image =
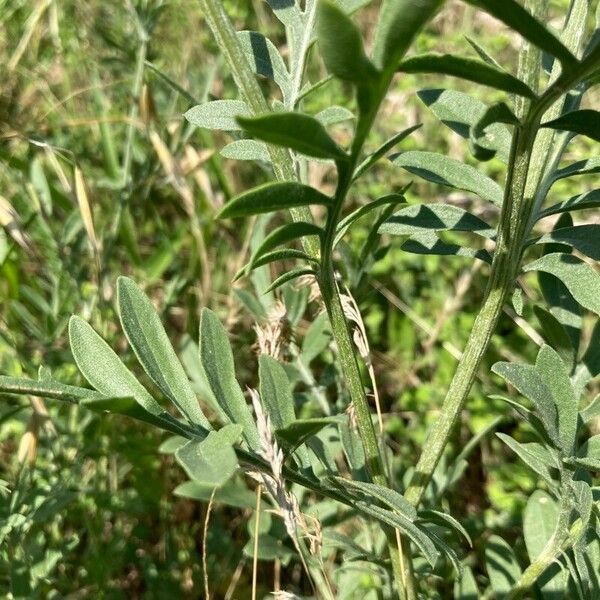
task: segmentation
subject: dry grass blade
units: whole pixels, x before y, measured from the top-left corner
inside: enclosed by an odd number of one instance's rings
[[[83,173],[79,166],[75,166],[74,173],[74,179],[75,195],[85,229],[91,244],[95,258],[99,262],[99,246],[94,225],[92,209],[87,187]]]

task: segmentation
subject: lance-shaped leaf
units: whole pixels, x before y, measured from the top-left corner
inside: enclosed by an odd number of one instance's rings
[[[239,195],[228,202],[217,215],[217,218],[235,218],[258,214],[267,213],[282,209],[317,204],[328,206],[332,202],[331,198],[309,186],[295,182],[289,181],[285,182],[269,183],[259,186]]]
[[[489,160],[494,157],[496,153],[493,148],[497,145],[497,140],[494,139],[495,131],[493,128],[495,124],[502,123],[517,126],[521,123],[511,110],[504,102],[500,102],[486,109],[481,117],[472,128],[470,134],[470,145],[473,155],[480,160]]]
[[[312,276],[316,277],[317,273],[314,269],[302,267],[298,267],[300,268],[293,269],[283,274],[277,278],[265,289],[263,293],[271,292],[285,284],[304,276]]]
[[[589,159],[578,161],[560,169],[557,169],[552,176],[552,183],[568,177],[599,173],[600,171],[600,157],[595,157]]]
[[[467,94],[458,91],[441,89],[425,89],[418,92],[419,97],[441,122],[467,140],[470,136],[470,131],[483,117],[488,109],[487,105]],[[478,141],[485,150],[495,151],[500,159],[504,162],[508,161],[511,143],[511,133],[505,125],[496,122],[486,127],[486,136]]]
[[[521,569],[517,561],[512,548],[503,539],[496,535],[492,535],[487,541],[485,547],[485,556],[486,566],[492,589],[496,598],[501,599],[510,592],[521,576]]]
[[[302,238],[306,236],[316,236],[321,237],[325,231],[314,224],[305,222],[293,222],[277,228],[268,234],[254,252],[249,264],[253,265],[256,259],[277,247]]]
[[[271,419],[274,429],[281,430],[295,422],[296,418],[293,394],[290,382],[283,366],[274,358],[264,354],[259,357],[259,383],[260,397]],[[310,467],[310,458],[306,449],[301,447],[297,449],[298,456],[303,467]]]
[[[258,257],[249,265],[249,269],[252,270],[275,261],[288,260],[303,260],[317,262],[316,260],[301,250],[291,249],[284,249],[280,250],[265,253]]]
[[[533,310],[541,326],[544,337],[550,346],[556,350],[570,370],[573,367],[576,356],[576,350],[574,347],[573,342],[565,326],[550,312],[539,306],[534,306]]]
[[[273,80],[279,87],[283,93],[284,99],[290,92],[291,82],[289,73],[283,60],[277,49],[272,42],[263,35],[255,31],[241,31],[237,33],[237,37],[242,49],[246,55],[249,64],[256,74]]]
[[[472,547],[472,540],[468,532],[460,522],[450,514],[438,510],[428,509],[419,510],[418,517],[426,522],[433,522],[445,527],[458,534]]]
[[[328,71],[337,78],[359,84],[364,84],[376,77],[377,71],[367,57],[364,51],[361,34],[357,27],[345,13],[333,3],[328,0],[318,0],[316,24],[317,37],[322,58]]]
[[[488,251],[484,249],[476,249],[446,242],[440,239],[434,231],[425,231],[413,234],[408,240],[403,243],[401,247],[404,251],[416,254],[450,256],[459,256],[471,258],[476,258],[485,262],[491,264],[492,258]]]
[[[341,106],[329,106],[313,116],[314,118],[320,122],[325,127],[346,121],[355,119],[354,114],[349,110]]]
[[[598,394],[580,413],[583,423],[586,424],[592,420],[600,416],[600,394]]]
[[[443,4],[443,0],[424,0],[417,2],[413,0],[385,0],[381,9],[376,31],[375,46],[373,53],[376,64],[383,69],[395,69],[398,63],[406,53],[416,36],[425,24],[430,21]]]
[[[463,566],[463,572],[462,577],[457,577],[454,583],[454,589],[453,591],[455,600],[479,600],[480,594],[472,569],[468,566]]]
[[[195,439],[190,441],[182,447],[178,448],[175,454],[177,460],[192,480],[203,484],[218,487],[227,482],[233,475],[237,467],[237,457],[233,445],[239,440],[242,430],[241,425],[230,424],[217,431],[210,432],[206,438],[200,441]]]
[[[353,180],[358,179],[363,174],[376,164],[376,162],[400,142],[422,126],[420,123],[419,123],[404,130],[393,136],[376,149],[375,151],[365,158],[361,164],[357,167],[353,176]]]
[[[523,520],[523,530],[526,548],[531,562],[534,562],[543,551],[554,532],[559,517],[559,508],[551,496],[542,490],[536,490],[530,497],[525,508]],[[566,590],[566,571],[561,574],[559,566],[555,564],[547,570],[540,578],[537,584],[543,591],[544,597],[564,597]]]
[[[502,433],[495,433],[522,461],[545,480],[550,485],[555,484],[551,469],[553,467],[558,474],[557,466],[552,459],[552,455],[549,452],[542,444],[534,443],[519,443],[514,438]]]
[[[290,148],[305,155],[323,159],[346,160],[347,155],[334,141],[329,135],[322,124],[315,118],[301,113],[293,112],[267,114],[251,118],[239,118],[238,121],[244,130],[254,137],[269,143]]]
[[[403,514],[411,519],[416,520],[417,516],[417,512],[413,505],[405,499],[405,497],[397,491],[390,488],[367,482],[351,480],[335,476],[333,480],[342,487],[355,492],[359,492],[367,501],[378,500],[387,507],[393,510]]]
[[[503,190],[497,183],[474,168],[459,161],[438,153],[422,151],[407,151],[392,158],[393,164],[401,167],[414,174],[434,183],[472,192],[498,205],[502,205],[503,197]]]
[[[586,224],[556,229],[536,240],[536,244],[557,243],[564,244],[568,244],[582,253],[596,260],[600,260],[600,224]]]
[[[573,377],[574,386],[577,391],[581,391],[587,384],[600,373],[600,320],[598,320],[594,328],[589,342],[585,352],[578,365],[575,373]]]
[[[543,210],[539,214],[538,219],[548,216],[578,210],[592,209],[600,207],[600,189],[598,189],[575,196],[564,202],[556,204]]]
[[[293,29],[299,25],[297,24],[302,22],[302,12],[298,3],[294,0],[267,0],[267,2],[278,19],[285,25]]]
[[[545,345],[539,351],[536,361],[536,368],[544,381],[550,389],[556,405],[558,417],[558,426],[561,442],[561,446],[568,456],[573,452],[577,433],[578,409],[578,400],[573,389],[566,366],[556,351],[549,346]]]
[[[600,112],[595,110],[587,109],[583,109],[566,113],[555,119],[542,124],[541,127],[573,132],[574,133],[584,135],[596,141],[600,141]]]
[[[600,470],[600,435],[595,435],[587,440],[578,450],[576,462],[580,465],[593,470]]]
[[[331,424],[336,423],[338,419],[330,417],[323,418],[299,419],[276,431],[276,436],[278,440],[288,453],[292,452],[297,448],[324,428]]]
[[[485,221],[461,208],[446,204],[417,204],[403,208],[388,219],[379,229],[380,233],[386,233],[394,235],[410,235],[433,231],[457,231],[472,232],[487,238],[492,238],[495,234],[495,230],[488,225]]]
[[[536,98],[535,94],[525,83],[508,73],[482,61],[448,54],[435,54],[431,53],[412,57],[401,62],[399,66],[399,71],[407,73],[432,73],[449,75],[490,87],[529,98]]]
[[[103,395],[97,391],[85,388],[63,384],[52,380],[36,380],[23,378],[0,376],[0,392],[11,394],[24,395],[32,395],[75,403],[85,398],[102,399]]]
[[[502,377],[533,403],[551,440],[560,447],[560,438],[558,432],[558,419],[556,406],[550,389],[546,384],[536,367],[524,364],[503,362],[493,364],[492,371]]]
[[[482,60],[487,63],[500,69],[502,69],[502,67],[498,61],[496,61],[484,47],[468,35],[464,35],[464,37],[467,42],[473,49]]]
[[[244,139],[240,140],[236,140],[223,147],[220,153],[223,157],[235,160],[253,160],[265,162],[270,162],[270,156],[266,144],[249,139]]]
[[[383,206],[394,206],[406,202],[405,197],[401,194],[390,194],[383,197],[379,198],[360,207],[339,222],[336,229],[336,236],[334,242],[334,247],[343,236],[349,227],[356,221],[374,210]]]
[[[244,437],[250,448],[255,449],[260,447],[259,437],[254,419],[235,376],[235,369],[233,355],[226,331],[217,317],[211,310],[205,308],[201,311],[199,331],[199,351],[200,361],[210,388],[215,398],[224,412],[232,422],[242,426]]]
[[[133,397],[145,410],[154,415],[159,415],[165,411],[125,366],[116,354],[88,323],[81,318],[73,315],[69,322],[69,334],[71,349],[74,358],[80,371],[93,387],[104,395],[110,397]]]
[[[564,67],[576,64],[577,60],[569,50],[563,44],[557,36],[552,33],[537,19],[515,0],[504,0],[500,1],[494,0],[465,0],[466,2],[487,12],[520,34],[534,45],[559,59]]]
[[[562,281],[577,302],[583,307],[600,315],[600,275],[589,265],[578,258],[569,254],[557,253],[551,253],[543,256],[539,259],[524,266],[524,271],[541,271],[553,275]]]
[[[217,100],[208,102],[192,107],[183,116],[192,124],[203,128],[230,131],[237,131],[241,129],[237,121],[237,117],[242,116],[250,116],[250,111],[245,102],[236,100]]]
[[[182,414],[192,423],[199,424],[208,429],[212,428],[200,408],[198,401],[185,372],[175,353],[170,341],[149,299],[130,278],[119,277],[117,286],[119,313],[123,330],[140,363],[148,375],[162,392],[174,403]]]
[[[439,553],[429,534],[414,524],[412,520],[403,514],[398,512],[384,509],[374,504],[362,501],[357,501],[355,505],[358,510],[379,520],[405,533],[416,545],[432,567],[436,563]]]

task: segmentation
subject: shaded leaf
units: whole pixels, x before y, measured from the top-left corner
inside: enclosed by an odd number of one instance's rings
[[[570,51],[563,44],[557,36],[546,28],[544,24],[534,17],[515,0],[503,0],[499,2],[495,0],[464,0],[468,3],[487,12],[517,32],[534,45],[559,59],[564,67],[575,64],[577,60]]]
[[[399,154],[392,158],[392,163],[426,180],[435,183],[472,192],[498,205],[502,205],[503,197],[503,190],[497,183],[471,166],[441,154],[423,151],[410,151]]]
[[[269,183],[259,186],[239,195],[228,202],[217,215],[217,218],[236,218],[245,216],[270,212],[286,208],[305,206],[312,204],[331,205],[331,199],[313,188],[296,182],[285,182]]]
[[[487,250],[483,249],[475,249],[445,242],[439,238],[435,232],[429,231],[413,234],[408,240],[403,243],[401,247],[404,251],[417,254],[449,256],[458,256],[479,259],[489,264],[492,264],[492,258]]]
[[[411,0],[386,0],[382,4],[376,31],[375,44],[373,55],[377,65],[382,68],[394,70],[411,45],[417,35],[427,22],[431,20],[443,4],[443,0],[422,0],[418,2]]]
[[[577,464],[596,471],[600,470],[600,435],[594,435],[583,443],[577,451]]]
[[[333,417],[325,417],[323,418],[301,419],[296,420],[285,427],[275,431],[276,437],[289,454],[297,448],[324,428],[337,422],[337,419]]]
[[[454,586],[454,596],[455,600],[479,600],[480,596],[479,590],[474,576],[472,570],[469,566],[463,566],[463,572],[462,577],[458,577],[455,581]]]
[[[521,576],[521,569],[517,561],[512,549],[503,539],[496,535],[492,535],[487,541],[485,547],[485,553],[486,567],[490,581],[491,586],[496,598],[500,599],[509,593]]]
[[[470,130],[482,119],[488,108],[484,103],[463,92],[441,89],[425,89],[418,92],[419,97],[438,119],[451,129],[466,139],[470,139]],[[486,128],[488,135],[478,141],[481,147],[490,151],[495,151],[500,159],[506,163],[510,154],[511,134],[508,128],[500,123],[495,123]]]
[[[457,231],[472,232],[487,238],[492,238],[495,234],[495,230],[488,225],[485,221],[461,208],[446,204],[415,204],[402,209],[389,218],[379,229],[380,233],[386,233],[394,235],[410,235],[433,231]]]
[[[572,368],[576,357],[576,350],[573,345],[572,340],[564,325],[550,312],[538,306],[534,306],[534,312],[541,325],[545,339],[549,345],[555,349],[569,368]]]
[[[216,491],[213,485],[202,483],[195,481],[188,481],[176,487],[173,491],[174,495],[208,503],[214,491],[214,502],[239,508],[255,510],[256,504],[256,494],[251,491],[243,482],[237,479],[230,479],[219,487]]]
[[[350,18],[339,7],[327,0],[319,0],[317,9],[316,26],[317,37],[322,58],[328,71],[337,78],[363,85],[376,76],[377,72],[365,54],[360,31]]]
[[[328,126],[354,119],[355,117],[351,111],[341,106],[329,106],[315,115],[314,118],[320,122],[324,126]]]
[[[559,117],[550,121],[541,124],[541,127],[573,132],[574,133],[584,135],[596,141],[600,141],[600,112],[595,110],[587,109],[583,109],[565,113]]]
[[[575,196],[564,202],[556,204],[540,212],[538,216],[538,220],[544,217],[571,211],[588,209],[600,207],[600,189],[598,189]]]
[[[557,468],[550,454],[543,445],[535,443],[528,443],[524,444],[517,442],[514,438],[502,433],[495,433],[524,463],[545,480],[551,486],[554,482],[550,468]]]
[[[523,270],[527,272],[538,270],[555,276],[564,284],[577,302],[583,307],[600,315],[600,276],[591,266],[572,255],[561,253],[551,253],[543,256],[539,259],[524,266]]]
[[[489,160],[495,156],[496,152],[493,147],[498,145],[498,141],[494,139],[497,130],[493,127],[499,123],[518,126],[520,122],[509,107],[503,101],[487,108],[479,120],[472,127],[470,133],[470,144],[473,155],[480,160]]]
[[[582,253],[596,260],[600,260],[600,224],[587,224],[568,227],[562,227],[544,235],[535,241],[537,244],[546,243],[553,243],[568,244]]]
[[[447,54],[431,54],[418,55],[402,61],[399,66],[399,71],[409,73],[434,73],[454,76],[490,87],[529,98],[536,98],[535,93],[523,82],[505,71],[478,60]]]
[[[578,161],[564,167],[556,170],[552,176],[552,181],[553,183],[562,179],[570,177],[596,173],[600,172],[600,157],[595,157],[589,159]]]

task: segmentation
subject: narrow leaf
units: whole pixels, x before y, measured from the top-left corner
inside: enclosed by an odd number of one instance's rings
[[[492,535],[487,541],[485,547],[485,554],[486,566],[491,586],[496,598],[500,600],[510,592],[521,576],[521,569],[517,561],[512,549],[503,539],[496,535]]]
[[[470,131],[484,116],[488,108],[486,104],[467,94],[458,91],[441,89],[425,89],[418,92],[419,98],[434,114],[445,125],[466,139],[470,139]],[[511,142],[511,134],[508,128],[500,123],[495,123],[486,128],[487,135],[479,141],[480,146],[487,150],[496,152],[499,159],[506,163],[509,157]]]
[[[199,351],[200,361],[210,388],[215,398],[224,412],[232,422],[242,426],[244,437],[250,448],[255,449],[261,447],[254,419],[240,387],[235,377],[235,369],[232,350],[225,329],[217,317],[211,310],[205,308],[201,311],[199,331]]]
[[[558,426],[562,449],[568,455],[573,453],[577,432],[578,410],[578,400],[573,389],[566,366],[556,351],[547,345],[543,345],[539,352],[536,361],[536,368],[544,381],[551,391],[556,405],[558,417]]]
[[[443,0],[422,0],[418,2],[411,0],[385,0],[382,5],[376,31],[375,46],[373,53],[377,65],[384,69],[394,69],[410,47],[414,39],[427,22],[431,20],[443,4]]]
[[[544,454],[543,449],[545,448],[540,444],[532,443],[522,444],[518,442],[513,438],[503,433],[495,433],[523,462],[546,481],[550,485],[554,485],[554,480],[549,467],[557,467],[552,464],[548,464],[549,453]]]
[[[289,425],[295,421],[295,410],[293,397],[289,380],[285,371],[281,364],[275,359],[267,355],[259,355],[259,366],[260,396],[271,419],[274,429],[282,429]]]
[[[551,253],[543,256],[539,259],[524,266],[523,270],[527,272],[536,270],[551,274],[563,282],[578,303],[583,307],[600,315],[600,276],[591,266],[572,255],[560,253]]]
[[[492,263],[492,258],[488,251],[484,249],[476,249],[455,244],[448,243],[440,239],[434,231],[426,231],[413,234],[408,240],[403,243],[401,247],[404,251],[416,254],[450,256],[458,256],[470,258],[476,258],[490,264]]]
[[[293,269],[283,274],[277,278],[265,289],[263,293],[271,292],[285,284],[290,282],[300,277],[310,275],[316,277],[317,274],[315,270],[310,268],[298,267],[300,268]]]
[[[11,394],[26,395],[32,395],[55,399],[75,403],[82,399],[89,398],[101,399],[103,396],[97,391],[85,388],[63,384],[52,380],[36,380],[25,378],[18,378],[14,377],[0,376],[0,392]]]
[[[463,573],[462,577],[457,577],[454,584],[454,596],[455,600],[479,600],[480,596],[479,590],[474,576],[472,570],[469,566],[463,566]]]
[[[325,127],[346,121],[355,119],[354,114],[349,110],[341,106],[329,106],[318,113],[313,117],[317,120]]]
[[[280,209],[319,204],[329,206],[332,199],[309,186],[290,181],[288,182],[267,183],[239,195],[228,202],[217,215],[217,218],[235,218],[275,211]]]
[[[290,249],[282,249],[269,252],[263,254],[251,263],[250,268],[251,270],[270,263],[283,260],[303,260],[316,262],[316,259],[314,259],[304,252],[300,250]]]
[[[324,428],[332,424],[337,422],[337,418],[324,417],[326,418],[299,419],[280,429],[277,429],[275,433],[278,440],[286,449],[289,454]]]
[[[577,60],[569,50],[563,44],[558,37],[551,32],[515,0],[503,0],[499,2],[495,0],[464,0],[468,3],[487,12],[517,32],[534,45],[555,57],[566,67],[576,64]]]
[[[564,167],[555,171],[552,177],[552,181],[553,183],[562,179],[574,176],[579,176],[588,174],[592,174],[600,172],[600,157],[595,157],[589,159],[578,161]]]
[[[274,230],[268,234],[254,252],[250,262],[252,266],[255,260],[277,247],[302,238],[302,237],[314,235],[321,237],[324,231],[315,224],[304,222],[294,222],[282,226]]]
[[[268,143],[289,148],[305,155],[323,159],[346,160],[347,155],[334,141],[329,135],[322,124],[315,118],[301,113],[293,112],[272,113],[252,118],[239,118],[238,123],[252,136]]]
[[[600,435],[595,435],[588,439],[577,451],[577,462],[581,465],[593,470],[598,471],[600,470]]]
[[[558,229],[554,229],[551,233],[546,234],[536,240],[536,244],[556,243],[567,244],[584,254],[596,260],[600,260],[600,224],[588,224],[569,227],[563,227]]]
[[[538,219],[553,215],[571,211],[580,210],[591,209],[600,207],[600,189],[598,189],[575,196],[564,202],[556,204],[544,210],[539,213]]]
[[[207,429],[212,428],[200,408],[198,401],[185,372],[174,351],[170,341],[149,299],[132,280],[125,277],[119,277],[117,285],[119,313],[123,330],[140,363],[148,375],[162,392],[174,403],[182,414],[192,423],[200,424]]]
[[[199,127],[210,129],[233,131],[241,130],[237,121],[237,117],[242,116],[250,116],[250,111],[245,102],[236,100],[216,100],[192,107],[183,116],[192,124]]]
[[[496,182],[481,173],[473,167],[457,160],[438,153],[422,151],[410,151],[399,154],[391,159],[394,164],[430,182],[472,192],[484,199],[492,202],[497,205],[501,205],[503,200],[503,190]]]
[[[333,3],[327,0],[319,0],[317,9],[316,28],[320,51],[327,70],[337,78],[359,84],[364,84],[375,77],[377,72],[365,54],[362,41],[362,37],[357,27],[345,13]]]
[[[248,139],[244,139],[231,142],[221,149],[220,153],[223,157],[235,160],[254,160],[269,163],[271,160],[266,144]]]
[[[578,134],[584,135],[596,141],[600,141],[600,112],[595,110],[587,109],[583,109],[566,113],[555,119],[548,122],[542,123],[541,127],[550,128],[565,131],[569,131]]]
[[[110,397],[132,397],[146,410],[154,415],[159,415],[165,411],[125,366],[116,354],[88,323],[79,317],[73,315],[69,322],[69,334],[71,349],[79,370],[93,387],[104,395]]]
[[[472,232],[487,238],[492,238],[495,234],[495,230],[488,225],[485,221],[461,208],[446,204],[417,204],[403,208],[397,212],[380,227],[379,232],[395,235],[411,235],[418,233],[433,231],[455,231]]]
[[[505,71],[478,60],[447,54],[423,54],[402,61],[399,66],[399,71],[407,73],[433,73],[454,76],[490,87],[529,98],[536,98],[535,93],[523,82]]]

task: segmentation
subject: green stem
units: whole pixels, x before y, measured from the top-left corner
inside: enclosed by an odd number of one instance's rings
[[[242,49],[232,24],[220,0],[200,0],[200,5],[203,11],[205,19],[231,71],[238,90],[253,114],[263,114],[271,111],[262,91]],[[298,178],[292,157],[288,150],[277,146],[269,146],[269,153],[276,178],[281,181],[297,180]],[[290,208],[290,213],[295,221],[313,222],[312,213],[308,207]],[[304,250],[312,257],[318,257],[320,252],[318,242],[312,235],[303,239]]]
[[[521,256],[535,204],[534,195],[531,189],[531,181],[539,182],[544,163],[530,164],[541,120],[548,109],[563,95],[594,71],[600,59],[600,51],[597,56],[590,57],[566,71],[536,100],[530,104],[521,100],[517,104],[517,113],[522,119],[521,127],[516,128],[513,139],[503,206],[501,214],[496,248],[484,302],[470,335],[462,359],[458,366],[442,406],[441,415],[430,431],[406,494],[407,499],[416,506],[421,501],[427,485],[450,437],[451,431],[461,412],[472,385],[477,370],[486,351],[498,321],[504,303],[513,286],[520,268]],[[525,45],[520,57],[519,77],[536,90],[541,60],[539,51]],[[539,11],[546,9],[546,3],[535,0],[532,12],[540,17]]]

